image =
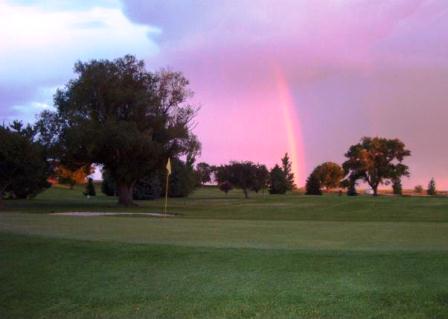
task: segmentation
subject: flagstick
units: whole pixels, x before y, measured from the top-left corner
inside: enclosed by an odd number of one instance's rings
[[[166,216],[167,214],[167,208],[168,192],[168,188],[169,178],[169,174],[167,171],[166,184],[165,200],[164,213]]]

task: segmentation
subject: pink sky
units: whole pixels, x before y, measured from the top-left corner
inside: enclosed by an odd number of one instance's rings
[[[448,2],[444,0],[287,0],[167,1],[109,0],[76,2],[79,7],[64,1],[23,1],[6,1],[3,10],[9,19],[20,19],[27,15],[46,22],[48,28],[39,33],[49,48],[48,52],[37,42],[32,26],[22,27],[1,44],[0,58],[6,61],[0,69],[0,94],[4,106],[0,106],[0,117],[25,116],[46,107],[50,91],[68,81],[74,60],[92,58],[112,58],[129,52],[146,60],[148,68],[155,69],[167,66],[174,70],[182,70],[191,81],[195,102],[201,105],[195,130],[203,145],[201,160],[217,165],[232,160],[250,160],[274,166],[285,152],[293,153],[295,148],[300,185],[314,167],[324,161],[342,162],[345,151],[363,136],[381,136],[402,139],[412,151],[412,156],[405,162],[410,166],[411,178],[404,181],[405,186],[425,185],[434,176],[439,187],[448,188],[448,144],[447,140],[448,96]],[[26,63],[33,86],[14,76],[24,67],[16,56],[17,38],[30,57]],[[57,45],[64,34],[70,34],[72,41],[63,44],[60,51],[54,51],[51,40]],[[2,33],[8,35],[4,25]],[[279,86],[279,73],[283,84]],[[32,90],[39,83],[39,90]]]

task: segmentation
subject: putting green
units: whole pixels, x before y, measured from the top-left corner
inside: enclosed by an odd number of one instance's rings
[[[136,217],[98,216],[92,217],[58,216],[46,214],[2,213],[0,217],[0,231],[7,232],[73,239],[177,245],[185,246],[242,248],[285,249],[340,250],[392,251],[401,250],[410,251],[448,251],[448,223],[417,222],[346,222],[324,221],[275,221],[253,220],[225,220],[170,218]]]

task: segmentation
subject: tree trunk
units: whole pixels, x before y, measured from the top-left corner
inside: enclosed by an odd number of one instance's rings
[[[378,185],[376,185],[372,187],[374,193],[373,196],[378,196]]]
[[[124,183],[120,183],[117,188],[118,190],[118,203],[119,205],[128,206],[135,206],[134,202],[133,201],[133,191],[134,183],[128,184]]]
[[[249,198],[247,189],[243,189],[244,195],[245,195],[245,199],[248,199]]]

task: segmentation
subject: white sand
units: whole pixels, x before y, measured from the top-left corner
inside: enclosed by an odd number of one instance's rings
[[[129,215],[138,216],[143,216],[162,217],[173,217],[176,215],[168,213],[167,214],[159,213],[140,213],[118,212],[60,212],[58,213],[51,213],[51,215],[68,216],[86,217],[107,216]]]

